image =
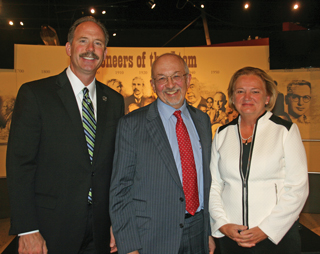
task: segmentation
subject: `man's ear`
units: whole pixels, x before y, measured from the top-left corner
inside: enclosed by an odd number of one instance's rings
[[[154,81],[152,78],[150,81],[150,83],[152,87],[154,92],[156,93],[156,91]]]
[[[191,74],[188,74],[186,78],[187,78],[186,82],[187,80],[187,88],[189,88],[192,76]]]
[[[65,46],[66,50],[66,53],[70,58],[71,54],[71,45],[68,41]]]
[[[104,52],[103,59],[104,61],[106,59],[107,51],[107,47]]]

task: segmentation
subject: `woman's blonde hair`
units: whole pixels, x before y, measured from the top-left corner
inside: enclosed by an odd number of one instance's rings
[[[229,83],[228,90],[228,97],[229,107],[236,110],[233,103],[233,96],[235,84],[238,78],[243,75],[254,75],[260,77],[263,82],[264,83],[266,88],[267,94],[270,98],[269,103],[264,106],[267,111],[271,111],[274,106],[276,102],[277,96],[278,94],[277,87],[273,79],[264,71],[258,68],[252,67],[244,67],[235,72],[232,77]]]

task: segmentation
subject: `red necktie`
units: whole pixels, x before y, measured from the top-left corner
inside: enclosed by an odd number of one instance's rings
[[[186,200],[186,210],[192,215],[194,215],[199,206],[199,201],[197,179],[197,174],[196,169],[192,147],[189,135],[186,127],[181,116],[181,110],[175,111],[173,115],[177,118],[176,128],[176,132],[179,148],[181,164],[182,168],[183,188]]]

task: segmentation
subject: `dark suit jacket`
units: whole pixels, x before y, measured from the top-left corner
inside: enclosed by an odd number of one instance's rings
[[[110,229],[109,208],[109,187],[113,161],[115,137],[117,124],[124,111],[124,104],[122,96],[96,80],[97,106],[97,123],[96,140],[92,165],[91,166],[78,106],[70,83],[65,71],[59,75],[23,84],[18,93],[13,116],[7,151],[7,173],[11,213],[11,223],[10,234],[17,234],[39,229],[47,243],[49,253],[77,253],[83,239],[86,225],[88,208],[87,197],[90,186],[92,186],[93,196],[94,239],[98,253],[109,253]]]
[[[206,106],[206,99],[201,96],[201,99],[198,105],[197,106],[198,109],[200,109],[200,105]],[[191,105],[193,105],[191,103],[187,101],[188,104]]]
[[[207,106],[206,99],[201,96],[201,100],[197,107],[199,109],[200,109],[200,105],[206,106],[206,104]]]
[[[185,217],[185,202],[183,189],[168,139],[155,101],[151,104],[127,115],[119,121],[116,140],[116,148],[110,193],[110,214],[119,254],[127,253],[138,249],[141,254],[177,254],[179,249]],[[208,247],[209,225],[208,201],[211,178],[209,167],[211,152],[211,127],[208,115],[188,105],[188,109],[198,132],[202,148],[204,183],[204,231],[206,242],[204,246]]]
[[[129,113],[129,105],[135,102],[139,108],[142,107],[147,106],[145,105],[150,104],[150,100],[152,99],[150,96],[150,98],[142,96],[141,99],[140,103],[136,103],[135,98],[133,94],[131,96],[127,97],[124,99],[125,105],[125,114]]]

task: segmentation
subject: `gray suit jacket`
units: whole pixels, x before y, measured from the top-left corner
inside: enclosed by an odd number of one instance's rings
[[[155,101],[151,104],[135,111],[122,118],[119,122],[116,139],[116,147],[110,193],[110,214],[119,254],[127,253],[138,249],[140,253],[151,254],[177,254],[179,249],[185,217],[185,201],[183,189],[176,166],[170,145]],[[204,229],[206,242],[204,243],[207,249],[208,244],[209,228],[208,200],[211,177],[209,168],[211,149],[211,131],[209,117],[204,113],[188,105],[188,109],[198,132],[202,146],[204,185]]]

